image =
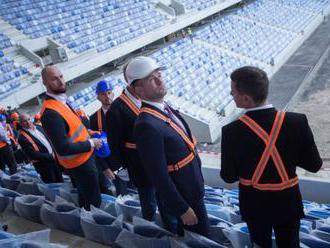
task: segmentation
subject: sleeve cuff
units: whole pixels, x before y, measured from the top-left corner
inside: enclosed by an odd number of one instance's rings
[[[92,139],[87,140],[90,142],[91,148],[94,148],[94,144],[92,140]]]

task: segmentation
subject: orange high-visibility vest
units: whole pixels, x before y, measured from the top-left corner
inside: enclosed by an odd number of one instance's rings
[[[44,101],[42,108],[41,116],[46,109],[50,109],[55,111],[65,120],[69,127],[69,131],[67,137],[71,142],[76,143],[86,141],[90,138],[88,131],[77,114],[75,113],[62,103],[62,102],[50,99]],[[90,151],[78,154],[62,156],[55,151],[60,164],[64,167],[68,169],[76,168],[86,162],[90,158],[93,153],[93,148]]]
[[[20,130],[20,135],[23,135],[31,144],[35,152],[39,152],[39,149],[37,145],[30,135],[26,132],[24,130]],[[30,162],[34,163],[39,162],[38,160],[30,160]]]
[[[173,128],[181,137],[187,145],[190,151],[190,152],[187,156],[176,163],[172,165],[168,165],[168,172],[172,172],[177,171],[189,164],[195,157],[197,155],[196,146],[197,142],[194,136],[192,140],[188,137],[184,131],[174,122],[171,119],[164,115],[152,109],[147,107],[143,107],[141,110],[141,113],[146,113],[150,114],[155,117],[164,121],[169,124],[169,126]]]
[[[103,131],[102,118],[102,112],[101,114],[102,109],[102,108],[98,110],[97,113],[97,119],[98,131],[101,132]]]
[[[8,145],[5,141],[0,141],[0,148],[2,148]],[[6,134],[7,137],[9,137],[7,125],[6,123],[6,128],[4,128],[4,130]]]
[[[250,186],[259,190],[266,191],[280,191],[294,186],[298,184],[298,177],[289,178],[287,172],[280,155],[275,145],[285,117],[285,112],[277,112],[276,117],[269,135],[264,129],[259,126],[256,122],[246,115],[245,115],[239,119],[257,135],[262,139],[266,146],[258,164],[255,170],[251,179],[247,179],[241,178],[239,180],[242,185],[246,186]],[[281,183],[258,183],[265,169],[271,156],[277,171],[281,179]]]
[[[130,98],[123,92],[119,97],[127,106],[136,116],[138,116],[140,112],[140,110]],[[136,149],[136,144],[134,143],[129,142],[125,142],[124,144],[125,148],[132,149]]]
[[[18,143],[15,137],[12,127],[8,124],[6,124],[6,125],[8,136],[12,142],[13,145],[17,145]]]

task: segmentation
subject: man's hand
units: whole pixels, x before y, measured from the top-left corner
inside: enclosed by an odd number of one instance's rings
[[[91,139],[94,145],[94,146],[97,150],[101,148],[100,147],[102,146],[102,140],[101,139],[93,138]]]
[[[100,134],[100,132],[98,131],[90,130],[89,128],[88,132],[90,136],[92,136],[96,134]]]
[[[188,225],[189,226],[198,224],[198,219],[196,215],[195,214],[195,213],[192,208],[189,207],[187,211],[182,215],[181,214],[181,219],[184,225]]]
[[[108,168],[109,169],[104,170],[103,172],[105,176],[113,180],[115,179],[115,175],[112,171],[112,170]]]

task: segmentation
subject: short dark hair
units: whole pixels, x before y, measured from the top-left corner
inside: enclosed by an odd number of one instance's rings
[[[250,66],[246,66],[239,68],[232,72],[230,76],[231,80],[236,83],[236,88],[239,93],[248,95],[257,103],[262,103],[267,99],[269,88],[269,80],[267,74],[262,70],[256,67]]]

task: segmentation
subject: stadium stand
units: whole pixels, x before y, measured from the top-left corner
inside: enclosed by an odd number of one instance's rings
[[[5,55],[3,50],[8,48],[12,46],[11,40],[7,36],[0,32],[0,73],[1,71],[0,78],[0,99],[16,91],[21,87],[24,87],[27,83],[22,80],[27,73],[28,75],[28,70],[24,67],[20,66],[19,64],[15,63],[11,57]]]
[[[249,18],[256,21],[293,32],[300,32],[304,30],[312,21],[316,16],[317,12],[313,13],[312,9],[307,12],[305,8],[303,3],[294,5],[286,3],[291,1],[263,1],[265,0],[255,2],[237,11],[238,15]],[[314,4],[315,8],[320,5]]]
[[[53,229],[58,229],[69,233],[68,228],[83,231],[79,235],[96,242],[108,245],[118,244],[122,247],[144,247],[141,242],[165,242],[164,237],[175,240],[180,248],[184,243],[190,247],[231,247],[238,248],[251,246],[248,229],[245,223],[241,219],[238,207],[239,202],[237,189],[229,190],[224,188],[205,186],[205,201],[210,223],[210,239],[191,233],[186,233],[184,238],[174,238],[172,234],[162,229],[161,223],[156,217],[156,224],[140,219],[141,209],[137,195],[134,190],[130,190],[130,195],[123,197],[117,197],[102,195],[102,204],[100,209],[93,208],[91,213],[77,207],[74,195],[70,193],[72,189],[68,183],[70,178],[65,177],[65,183],[45,184],[39,180],[36,172],[30,164],[21,168],[18,174],[10,177],[3,175],[0,179],[4,186],[0,188],[0,209],[2,214],[5,212],[31,219],[35,222],[45,225]],[[303,204],[306,217],[301,220],[300,234],[301,242],[301,247],[328,247],[330,239],[330,205],[304,200]],[[28,242],[38,242],[37,238],[33,240],[25,238],[29,236],[15,236],[9,233],[0,231],[0,245],[12,242],[18,244]],[[17,192],[21,185],[27,182],[38,190],[38,195],[27,195]],[[62,196],[62,191],[66,191],[68,196],[64,200],[57,197]],[[125,232],[125,244],[130,243],[130,246],[124,245],[122,236]],[[49,238],[42,241],[45,245],[49,242]],[[9,187],[15,183],[16,189]],[[164,245],[160,247],[172,247]],[[125,222],[130,219],[130,223]]]
[[[184,0],[179,0],[178,2],[184,5],[187,10],[192,10],[190,9],[197,10],[202,10],[210,7],[213,6],[219,2],[218,0],[208,0],[202,1]]]
[[[3,18],[25,34],[33,38],[37,38],[45,36],[50,36],[74,51],[80,53],[90,49],[95,48],[100,52],[110,48],[160,27],[166,24],[167,20],[166,16],[159,13],[146,0],[102,1],[66,1],[58,0],[53,2],[45,1],[25,1],[21,2],[13,1],[3,1],[0,14]]]

